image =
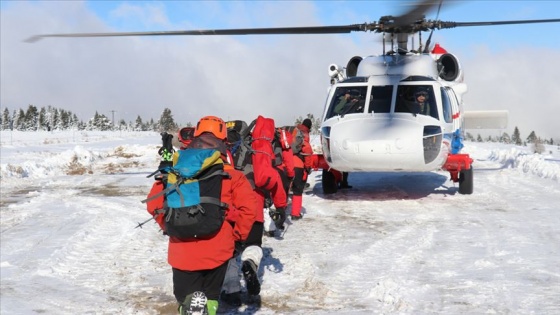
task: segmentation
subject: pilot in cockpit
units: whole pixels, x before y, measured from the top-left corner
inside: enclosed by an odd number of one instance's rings
[[[351,108],[357,103],[361,100],[359,98],[360,94],[359,91],[355,90],[346,90],[343,95],[338,98],[338,101],[334,108],[334,113],[342,115],[351,112]]]
[[[429,93],[424,89],[419,89],[415,94],[415,103],[416,107],[414,113],[418,113],[420,114],[429,116],[430,114],[430,106],[428,101],[429,97]]]

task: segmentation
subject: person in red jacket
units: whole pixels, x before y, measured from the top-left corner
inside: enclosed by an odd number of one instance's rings
[[[302,218],[301,208],[302,210],[302,199],[303,191],[307,182],[307,178],[313,166],[313,151],[310,142],[309,132],[310,132],[312,125],[311,119],[307,118],[303,120],[302,124],[297,125],[296,127],[301,130],[304,135],[304,140],[301,152],[293,155],[294,167],[294,173],[295,175],[292,184],[292,201],[291,220],[298,220]]]
[[[226,214],[226,218],[219,232],[211,238],[186,241],[173,237],[169,237],[168,254],[168,263],[172,266],[174,294],[179,304],[180,315],[187,314],[191,305],[196,304],[199,292],[204,292],[208,314],[212,315],[216,314],[222,285],[224,280],[229,260],[233,255],[236,242],[244,241],[248,236],[254,222],[256,212],[260,209],[250,184],[244,175],[226,163],[223,169],[231,176],[222,180],[221,201],[229,205]],[[222,119],[214,116],[205,116],[198,122],[194,137],[188,148],[215,148],[221,152],[223,161],[227,161],[227,151],[224,141],[226,137],[226,126]],[[155,211],[164,208],[164,199],[163,195],[147,202],[147,211],[153,215],[161,228],[165,231],[163,214]],[[157,194],[164,189],[163,184],[157,181],[150,192],[149,197]]]
[[[180,129],[178,133],[178,138],[181,143],[181,148],[179,149],[186,149],[194,137],[195,128],[193,127],[185,127],[181,129]]]

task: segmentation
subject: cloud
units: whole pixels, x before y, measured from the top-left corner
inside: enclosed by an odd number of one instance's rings
[[[88,38],[46,38],[32,45],[21,41],[32,35],[43,33],[104,32],[116,31],[92,12],[84,2],[15,2],[1,10],[1,105],[10,109],[26,108],[29,103],[41,107],[50,105],[70,110],[86,121],[97,111],[108,116],[114,111],[116,120],[134,121],[139,114],[144,119],[159,118],[164,108],[170,108],[179,124],[193,123],[204,115],[217,115],[229,119],[253,120],[258,114],[275,118],[278,124],[292,124],[295,118],[311,113],[317,117],[322,114],[329,84],[327,68],[332,62],[344,66],[353,55],[366,56],[382,52],[375,34],[272,36],[195,36]],[[466,97],[469,109],[511,109],[511,126],[519,125],[521,132],[535,130],[538,135],[560,137],[559,132],[548,126],[554,126],[553,116],[559,117],[556,102],[559,96],[553,80],[560,59],[557,52],[519,48],[504,52],[492,52],[482,49],[461,58],[461,50],[453,51],[464,65],[469,92]],[[186,2],[179,8],[130,3],[113,10],[108,20],[115,23],[138,20],[137,24],[148,28],[153,25],[167,29],[201,29],[215,21],[215,27],[259,27],[323,25],[316,6],[310,2],[259,2],[250,6],[238,2],[204,3],[209,9],[204,11],[209,17],[170,22],[169,16],[178,15],[184,10],[195,10],[193,3]],[[340,22],[348,15],[355,24],[355,13],[347,10],[332,10]],[[512,96],[522,90],[527,92]]]
[[[552,137],[559,138],[560,134],[556,125],[560,112],[560,90],[557,83],[554,79],[560,66],[560,53],[554,50],[542,49],[537,50],[533,47],[523,46],[512,47],[508,51],[492,52],[487,46],[473,47],[473,56],[463,60],[466,74],[465,79],[469,86],[469,92],[465,96],[465,100],[469,109],[483,110],[488,109],[503,109],[509,111],[509,128],[505,131],[511,134],[515,126],[519,127],[522,137],[527,137],[531,131],[535,131],[537,135],[548,139]]]

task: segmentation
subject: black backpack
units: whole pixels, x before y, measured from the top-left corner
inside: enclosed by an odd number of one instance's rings
[[[226,121],[228,149],[232,155],[234,168],[242,172],[250,182],[253,189],[255,188],[253,165],[252,158],[253,150],[251,146],[252,141],[251,130],[254,124],[254,122],[249,125],[244,121],[240,120]]]

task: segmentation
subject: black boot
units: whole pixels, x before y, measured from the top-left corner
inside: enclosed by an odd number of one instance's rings
[[[261,288],[257,273],[258,269],[258,265],[257,267],[254,262],[250,260],[245,260],[247,261],[243,261],[242,268],[243,275],[245,279],[248,295],[259,295]]]

